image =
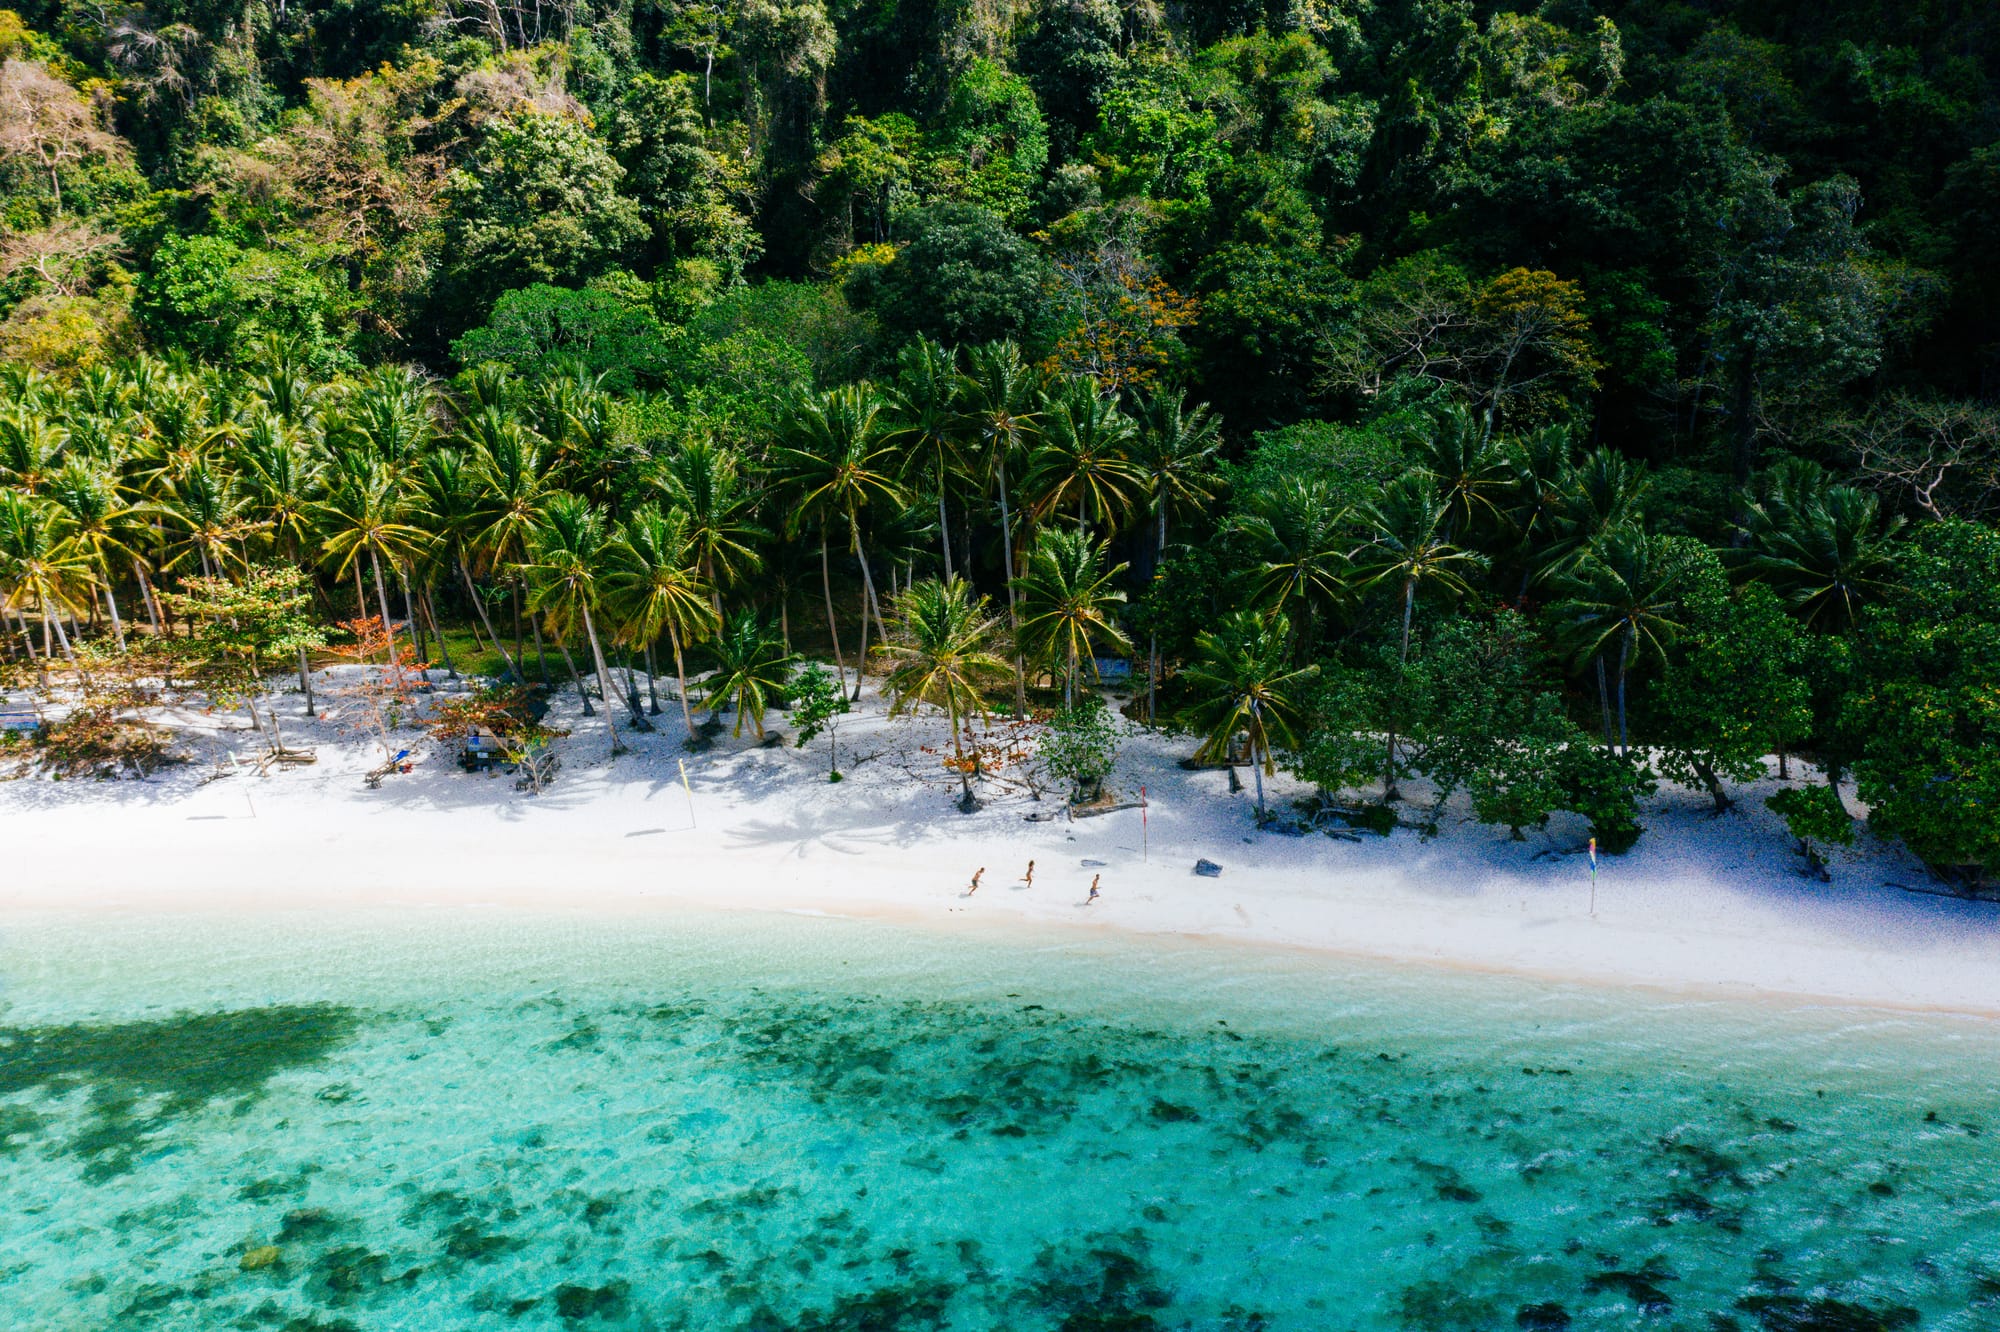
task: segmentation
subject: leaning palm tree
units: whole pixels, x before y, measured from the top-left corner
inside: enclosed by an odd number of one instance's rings
[[[1311,656],[1317,629],[1327,615],[1349,601],[1351,565],[1348,511],[1324,480],[1292,478],[1248,498],[1247,510],[1230,525],[1257,564],[1250,576],[1251,593],[1261,610],[1297,615],[1300,656]]]
[[[1138,414],[1138,432],[1133,456],[1152,499],[1156,523],[1154,560],[1164,559],[1167,544],[1169,511],[1176,508],[1195,508],[1212,501],[1217,486],[1208,469],[1221,443],[1221,422],[1204,403],[1187,410],[1182,391],[1157,393],[1141,402]],[[1147,721],[1153,721],[1159,665],[1157,629],[1149,635]]]
[[[962,434],[964,422],[958,409],[957,396],[960,385],[955,352],[927,338],[920,338],[904,348],[897,358],[897,380],[890,399],[896,426],[894,437],[907,451],[908,471],[921,472],[934,489],[944,579],[954,577],[947,501],[953,478],[963,469]]]
[[[1257,794],[1258,819],[1261,825],[1267,815],[1263,777],[1276,774],[1272,743],[1296,744],[1291,721],[1300,704],[1299,690],[1318,673],[1318,666],[1297,667],[1292,663],[1289,625],[1284,614],[1262,617],[1240,610],[1225,616],[1217,630],[1197,635],[1198,657],[1183,674],[1193,700],[1186,717],[1204,737],[1196,759],[1226,758],[1237,734],[1248,734]]]
[[[1671,547],[1672,538],[1654,538],[1636,525],[1613,529],[1593,544],[1562,579],[1562,597],[1548,611],[1558,636],[1578,663],[1595,659],[1600,663],[1613,640],[1617,641],[1616,700],[1619,751],[1629,752],[1626,710],[1628,671],[1645,656],[1662,656],[1682,627],[1675,618],[1685,566]]]
[[[1037,446],[1024,484],[1033,498],[1036,518],[1045,522],[1057,513],[1074,511],[1079,532],[1093,520],[1112,529],[1120,525],[1144,487],[1145,477],[1132,454],[1138,432],[1135,424],[1087,378],[1075,377],[1045,401]]]
[[[961,810],[970,814],[977,806],[961,739],[960,718],[990,715],[979,683],[1004,676],[1010,669],[1005,661],[988,650],[998,628],[998,619],[987,615],[987,598],[973,596],[966,581],[926,579],[913,584],[897,603],[904,638],[884,646],[884,654],[898,662],[886,680],[893,717],[926,703],[946,713],[951,728],[955,767],[962,782]]]
[[[740,738],[745,719],[752,721],[758,741],[765,740],[764,717],[772,703],[783,696],[795,657],[785,652],[774,626],[761,613],[745,611],[730,618],[709,648],[718,664],[704,685],[705,700],[713,713],[726,704],[735,712],[736,720],[732,735]]]
[[[544,521],[531,540],[523,572],[528,583],[530,610],[547,618],[559,640],[580,628],[591,650],[602,698],[614,758],[626,751],[616,728],[614,700],[617,695],[598,635],[593,610],[601,606],[602,591],[598,571],[606,565],[611,538],[601,513],[582,498],[562,491],[550,497],[543,515]]]
[[[88,552],[76,543],[60,510],[16,490],[0,490],[0,606],[22,621],[25,638],[26,608],[34,606],[44,626],[45,643],[51,629],[68,663],[87,687],[89,682],[64,626],[64,619],[87,605],[94,580]]]
[[[784,444],[774,454],[798,500],[795,523],[817,517],[822,531],[822,571],[825,578],[826,529],[831,520],[844,520],[849,536],[849,552],[857,558],[863,578],[861,640],[853,698],[859,699],[867,649],[868,614],[873,605],[880,630],[880,611],[870,564],[862,542],[861,513],[874,507],[901,509],[903,495],[890,470],[893,462],[892,435],[881,396],[866,382],[809,397],[793,405],[783,428]],[[829,627],[834,632],[830,585],[827,590]]]
[[[1452,595],[1462,595],[1470,590],[1465,576],[1484,566],[1484,558],[1453,543],[1447,527],[1448,512],[1427,476],[1403,476],[1388,486],[1379,501],[1363,506],[1362,514],[1372,529],[1372,538],[1355,552],[1354,559],[1363,575],[1363,586],[1389,585],[1397,589],[1402,608],[1398,672],[1406,670],[1415,602],[1419,591],[1432,586]],[[1398,798],[1395,773],[1396,728],[1390,726],[1385,755],[1385,801]]]
[[[1105,567],[1105,545],[1091,543],[1081,532],[1050,528],[1040,533],[1018,588],[1022,613],[1021,632],[1027,652],[1063,675],[1065,707],[1075,707],[1081,664],[1089,661],[1094,677],[1096,653],[1105,646],[1129,651],[1130,641],[1111,620],[1112,608],[1126,598],[1113,584],[1128,566]]]
[[[1845,630],[1853,627],[1861,607],[1893,591],[1894,540],[1904,521],[1899,514],[1882,518],[1877,497],[1850,487],[1830,486],[1821,493],[1794,499],[1777,496],[1750,508],[1744,527],[1751,544],[1741,566],[1779,593],[1808,626]]]
[[[616,637],[625,644],[652,644],[664,630],[671,646],[689,743],[696,739],[684,659],[684,646],[706,638],[717,630],[720,620],[709,599],[710,587],[696,561],[698,556],[686,517],[678,509],[640,508],[623,524],[611,546],[603,583],[607,607],[616,618]]]
[[[1023,362],[1017,345],[1010,341],[998,341],[973,349],[968,357],[968,369],[958,388],[966,426],[979,448],[978,474],[997,483],[1003,554],[1003,571],[1008,591],[1009,626],[1018,646],[1015,662],[1016,716],[1025,716],[1024,667],[1018,655],[1019,620],[1016,591],[1016,550],[1009,478],[1011,465],[1033,437],[1040,419],[1036,411],[1041,375]]]

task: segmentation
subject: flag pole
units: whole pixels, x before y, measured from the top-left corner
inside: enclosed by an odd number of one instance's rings
[[[676,759],[686,795],[690,816],[690,825],[693,829],[697,824],[691,789],[686,771],[684,760]]]
[[[1142,861],[1149,861],[1149,836],[1148,805],[1146,787],[1142,784],[1141,791],[1142,831]]]

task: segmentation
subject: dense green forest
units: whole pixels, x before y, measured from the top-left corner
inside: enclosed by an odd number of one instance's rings
[[[10,668],[45,685],[229,622],[297,567],[321,621],[386,613],[430,656],[448,626],[475,627],[520,675],[576,647],[614,714],[621,652],[750,682],[797,643],[839,669],[957,659],[1020,678],[959,702],[1077,709],[1095,656],[1135,660],[1135,718],[1251,745],[1332,793],[1470,792],[1477,817],[1518,828],[1576,809],[1617,849],[1639,834],[1632,801],[1661,777],[1711,791],[1719,811],[1768,754],[1808,756],[1818,771],[1776,800],[1804,839],[1850,836],[1841,785],[1939,871],[1976,882],[2000,869],[2000,170],[2000,10],[1970,0],[1488,4],[1457,0],[644,0],[605,5],[455,0],[64,3],[0,13],[0,566]]]

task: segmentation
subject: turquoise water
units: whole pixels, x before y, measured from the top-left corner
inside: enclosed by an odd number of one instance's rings
[[[2000,1328],[2000,1029],[1968,1019],[1721,1004],[1185,945],[918,934],[880,924],[781,916],[554,919],[464,911],[383,917],[17,919],[0,932],[0,1321],[6,1329],[675,1329],[1140,1332],[1147,1329],[1664,1329],[1808,1332]]]

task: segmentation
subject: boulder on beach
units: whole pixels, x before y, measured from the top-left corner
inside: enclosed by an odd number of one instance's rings
[[[1223,868],[1218,864],[1205,858],[1201,858],[1196,861],[1193,872],[1198,876],[1214,878],[1220,876]]]

